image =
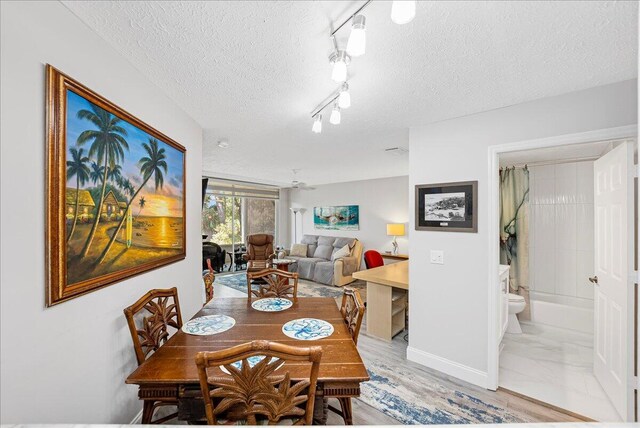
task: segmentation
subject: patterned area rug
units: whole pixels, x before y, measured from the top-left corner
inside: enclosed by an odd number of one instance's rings
[[[378,410],[404,424],[518,423],[529,422],[527,415],[486,402],[479,398],[462,391],[456,383],[406,360],[406,343],[402,339],[402,334],[397,336],[392,343],[382,342],[361,333],[358,348],[368,370],[371,380],[362,384],[360,400]],[[300,297],[333,297],[339,302],[343,289],[300,279],[298,292]],[[246,293],[246,272],[216,277],[215,282]],[[362,280],[348,285],[359,289],[364,299],[366,294],[366,285]],[[367,329],[364,321],[363,330]]]
[[[425,424],[478,424],[501,423],[518,423],[529,422],[520,415],[516,415],[511,410],[499,407],[451,387],[437,378],[426,379],[423,373],[417,375],[415,370],[397,361],[384,361],[377,358],[371,359],[361,352],[370,375],[370,381],[362,384],[360,400],[377,409],[406,425]]]
[[[343,288],[329,285],[321,284],[305,280],[299,280],[298,285],[298,296],[303,297],[332,297],[337,298],[342,296]],[[224,285],[239,291],[246,293],[247,287],[246,272],[215,277],[215,283]],[[358,289],[364,301],[366,297],[366,282],[357,280],[347,286]]]

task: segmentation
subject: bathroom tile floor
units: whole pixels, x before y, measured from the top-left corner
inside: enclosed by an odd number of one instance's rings
[[[587,334],[543,325],[521,322],[523,334],[505,334],[503,341],[504,347],[500,355],[499,385],[504,388],[601,422],[615,422],[621,420],[616,411],[593,374],[593,337]]]

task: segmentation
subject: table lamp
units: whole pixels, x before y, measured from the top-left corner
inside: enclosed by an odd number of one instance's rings
[[[396,240],[397,236],[405,236],[405,228],[404,224],[387,224],[387,236],[393,236],[393,240],[392,243],[393,247],[392,254],[397,256],[398,252],[398,245]]]

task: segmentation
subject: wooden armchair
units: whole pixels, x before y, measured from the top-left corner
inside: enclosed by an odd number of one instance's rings
[[[256,272],[247,272],[247,288],[248,300],[254,296],[258,298],[279,297],[291,299],[297,301],[298,274],[271,268],[267,268]],[[253,289],[255,285],[258,289]]]
[[[205,301],[203,306],[207,304],[214,296],[214,289],[213,284],[215,280],[215,275],[214,270],[211,264],[211,259],[207,259],[208,272],[203,275],[203,279],[205,287]]]
[[[357,344],[359,333],[363,319],[365,310],[366,309],[361,297],[359,291],[351,288],[345,288],[344,291],[340,311],[355,344]],[[338,397],[341,409],[340,410],[330,405],[329,409],[343,417],[346,425],[354,425],[351,417],[352,413],[352,405],[350,397]]]
[[[170,337],[169,327],[178,330],[182,327],[182,320],[176,287],[169,289],[155,289],[148,292],[132,305],[124,309],[124,314],[128,324],[132,338],[138,365],[142,364],[150,353],[157,351]],[[154,411],[160,406],[177,405],[177,400],[168,398],[160,400],[144,400],[142,420],[142,424],[162,423],[175,417],[176,413],[152,421]]]
[[[321,346],[305,348],[264,341],[254,341],[227,349],[214,352],[198,352],[196,359],[207,421],[211,425],[243,422],[249,425],[257,425],[259,421],[267,421],[270,425],[285,420],[290,420],[296,425],[312,425],[317,380],[322,352]],[[289,372],[284,370],[278,374],[274,374],[286,361],[306,362],[310,363],[309,376],[295,382],[291,380]],[[229,374],[220,376],[209,376],[208,369],[223,366]],[[249,357],[264,356],[252,368],[249,363]],[[241,362],[240,369],[233,366],[237,362]]]

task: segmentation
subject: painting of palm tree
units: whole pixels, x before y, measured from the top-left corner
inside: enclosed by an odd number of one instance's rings
[[[90,172],[90,179],[94,185],[99,182],[101,182],[104,175],[104,167],[100,166],[97,163],[93,162],[91,163]]]
[[[139,199],[139,208],[138,215],[139,217],[141,213],[144,208],[146,201],[143,195]]]
[[[89,109],[82,109],[77,112],[77,119],[88,121],[93,125],[92,129],[86,129],[76,138],[76,144],[81,147],[86,143],[91,142],[89,150],[89,157],[96,159],[96,163],[104,168],[103,176],[101,180],[102,185],[97,212],[102,214],[105,192],[109,171],[115,169],[116,164],[124,159],[124,149],[129,149],[128,143],[125,138],[128,132],[120,124],[121,120],[112,114],[94,104],[90,104]],[[81,257],[87,256],[102,215],[95,215],[93,225],[81,252]]]
[[[67,242],[71,238],[75,230],[77,222],[79,206],[79,195],[80,185],[84,185],[89,179],[90,173],[91,173],[87,164],[89,162],[89,158],[83,155],[84,150],[71,147],[70,150],[71,160],[67,161],[67,180],[76,178],[75,205],[73,212],[73,220],[71,228],[68,234]]]
[[[48,213],[51,224],[60,225],[56,232],[66,243],[63,255],[52,254],[50,260],[64,260],[65,266],[57,278],[62,284],[48,285],[48,305],[185,257],[184,224],[185,211],[184,166],[185,149],[177,143],[81,85],[75,84],[75,90],[57,86],[51,89],[60,98],[64,98],[64,108],[55,104],[52,108],[66,126],[58,130],[56,125],[60,120],[48,123],[54,132],[64,130],[63,136],[49,141],[50,145],[63,143],[63,147],[49,149],[50,156],[56,149],[65,154],[65,177],[48,176],[48,186],[58,179],[56,188],[66,188],[65,199],[60,205],[60,212]],[[131,213],[137,205],[137,214],[134,219]],[[49,66],[48,73],[60,73]],[[69,81],[75,82],[67,76],[59,74]],[[49,243],[50,249],[56,246]]]

